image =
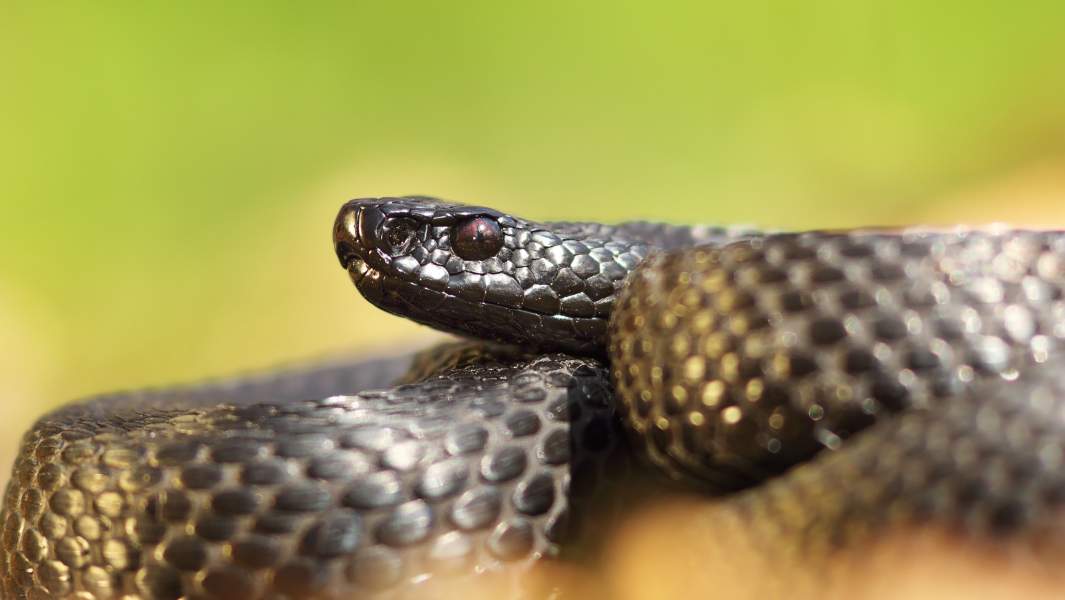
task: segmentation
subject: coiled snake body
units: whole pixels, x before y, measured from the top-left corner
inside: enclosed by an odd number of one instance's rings
[[[1065,334],[1065,238],[1055,231],[863,231],[786,234],[649,224],[535,223],[492,210],[412,197],[349,201],[333,225],[337,255],[364,297],[387,311],[491,344],[461,343],[409,358],[316,366],[199,385],[102,396],[70,405],[42,418],[25,437],[3,501],[0,586],[4,598],[204,598],[403,597],[432,592],[434,582],[513,572],[591,538],[644,465],[715,494],[752,545],[769,554],[832,552],[902,523],[936,522],[977,537],[1052,535],[1065,494],[1065,381],[1058,356]]]

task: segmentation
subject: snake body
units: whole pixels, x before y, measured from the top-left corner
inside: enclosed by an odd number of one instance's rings
[[[91,398],[44,416],[25,436],[4,499],[0,545],[0,590],[5,598],[174,598],[433,597],[434,584],[511,573],[587,541],[646,463],[677,480],[723,496],[726,513],[760,551],[783,554],[840,548],[900,524],[934,521],[980,537],[1052,535],[1065,494],[1065,386],[1059,349],[1065,336],[1065,236],[1053,231],[867,231],[766,234],[745,230],[648,224],[536,223],[490,209],[412,197],[350,201],[340,210],[333,231],[337,254],[363,296],[379,307],[440,329],[505,345],[461,343],[411,357],[309,367],[220,382]]]

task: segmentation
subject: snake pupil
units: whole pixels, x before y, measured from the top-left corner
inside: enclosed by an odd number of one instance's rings
[[[475,217],[457,224],[454,228],[452,234],[452,248],[459,257],[468,260],[481,260],[493,257],[503,246],[503,234],[496,220],[485,217]]]

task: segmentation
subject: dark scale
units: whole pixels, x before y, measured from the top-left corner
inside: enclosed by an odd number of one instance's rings
[[[540,462],[537,451],[556,435],[568,448],[582,446],[575,436],[591,421],[614,418],[589,380],[603,381],[606,373],[593,361],[563,357],[542,357],[514,362],[504,352],[498,360],[451,368],[404,387],[402,392],[335,396],[344,390],[327,391],[323,401],[307,403],[298,395],[266,402],[259,389],[245,397],[230,383],[218,395],[228,403],[248,406],[235,420],[227,409],[168,410],[170,423],[210,423],[187,434],[154,421],[141,430],[136,416],[154,401],[174,408],[165,397],[114,397],[106,402],[111,419],[99,421],[99,434],[88,434],[105,446],[117,426],[142,445],[129,468],[154,465],[162,472],[144,486],[123,487],[101,451],[68,463],[61,424],[99,406],[90,403],[63,409],[47,419],[27,438],[29,447],[53,449],[27,457],[50,484],[46,496],[36,491],[42,476],[13,480],[7,495],[21,500],[3,514],[5,559],[0,576],[4,597],[22,598],[15,590],[35,586],[60,596],[78,588],[86,598],[138,594],[143,598],[223,598],[323,592],[361,596],[393,591],[433,573],[455,577],[531,564],[538,557],[559,555],[559,542],[547,535],[569,511],[563,484],[570,472],[566,461]],[[474,418],[488,379],[501,402],[502,412]],[[291,436],[293,422],[279,416],[296,410],[305,425],[326,406],[333,417]],[[609,442],[578,452],[600,466],[621,440],[615,435]],[[546,416],[561,403],[583,407],[567,421]],[[464,356],[443,363],[472,362],[467,345],[442,352]],[[446,401],[424,401],[445,391]],[[413,468],[414,474],[400,473],[394,466]],[[520,388],[523,399],[506,401]],[[101,530],[105,518],[116,525]]]
[[[637,454],[674,477],[716,494],[749,488],[717,503],[761,556],[783,560],[849,544],[900,519],[944,521],[956,530],[995,538],[1042,530],[1065,502],[1065,387],[1060,350],[1065,333],[1065,245],[1059,232],[822,232],[771,234],[742,229],[646,223],[536,223],[486,208],[415,197],[355,200],[342,207],[333,228],[336,255],[363,296],[382,309],[449,332],[519,347],[469,343],[408,358],[327,364],[199,385],[100,396],[46,415],[24,438],[0,514],[0,597],[108,598],[400,597],[437,579],[526,569],[538,560],[565,557],[574,532],[602,536],[614,506],[627,503],[620,490],[639,477]]]

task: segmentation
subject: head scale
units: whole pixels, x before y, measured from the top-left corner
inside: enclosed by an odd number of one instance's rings
[[[616,240],[590,239],[583,227],[533,223],[489,208],[461,205],[425,197],[357,199],[343,205],[334,224],[334,244],[339,259],[364,297],[382,309],[449,332],[498,341],[591,354],[603,353],[606,326],[615,293],[629,272],[646,254],[647,246]]]

